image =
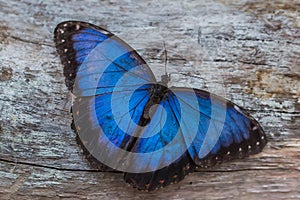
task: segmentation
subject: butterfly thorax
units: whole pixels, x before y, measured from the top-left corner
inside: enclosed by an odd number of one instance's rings
[[[145,126],[149,123],[151,118],[154,114],[156,110],[157,107],[160,103],[166,96],[168,92],[169,88],[167,87],[162,83],[156,83],[158,84],[153,84],[149,92],[150,93],[150,97],[143,111],[143,114],[141,118],[140,123],[139,125],[144,126]]]
[[[150,95],[150,99],[148,103],[153,102],[151,103],[158,104],[161,102],[161,101],[166,95],[169,89],[168,87],[163,84],[159,82],[158,84],[153,84],[152,88],[151,86]]]

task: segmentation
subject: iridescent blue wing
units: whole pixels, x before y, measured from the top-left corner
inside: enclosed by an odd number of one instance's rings
[[[176,93],[176,97],[171,96],[170,99],[180,99],[180,101],[170,100],[174,102],[180,102],[182,105],[172,103],[172,109],[179,117],[178,107],[183,106],[191,110],[188,118],[184,118],[180,126],[182,130],[189,153],[196,165],[200,167],[209,167],[227,160],[230,160],[236,158],[244,158],[250,154],[254,154],[260,152],[267,142],[265,133],[257,121],[241,108],[233,103],[225,99],[202,90],[185,88],[175,88],[172,90]],[[187,128],[197,121],[199,125],[195,131],[197,134],[191,136],[191,130]],[[194,137],[192,143],[189,137]],[[197,102],[193,102],[196,98]]]
[[[73,127],[80,137],[80,144],[86,148],[97,148],[92,146],[96,144],[104,144],[108,141],[99,139],[102,133],[117,147],[125,149],[134,138],[126,133],[132,133],[136,128],[146,103],[148,100],[151,87],[156,81],[154,76],[150,69],[142,58],[128,45],[123,41],[108,31],[104,29],[88,23],[75,21],[67,21],[57,25],[54,34],[54,39],[58,53],[64,66],[64,72],[66,84],[69,90],[77,97],[72,108],[74,122]],[[136,123],[131,123],[128,115]],[[103,148],[100,155],[106,153]],[[124,127],[118,128],[120,124]],[[112,147],[111,151],[115,150]]]

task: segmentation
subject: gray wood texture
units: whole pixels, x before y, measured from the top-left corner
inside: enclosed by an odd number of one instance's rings
[[[0,199],[45,199],[49,198],[88,199],[300,199],[300,23],[300,2],[295,0],[279,1],[191,1],[185,0],[177,1],[116,1],[50,1],[16,0],[8,1],[0,0],[0,167]],[[140,53],[148,63],[158,79],[164,73],[163,42],[168,52],[168,73],[171,73],[171,85],[205,89],[221,95],[246,108],[262,125],[268,135],[269,141],[263,152],[245,159],[226,163],[212,168],[193,173],[180,182],[150,193],[138,191],[125,184],[121,173],[99,172],[89,166],[75,140],[75,136],[70,127],[71,119],[70,115],[71,97],[64,84],[61,64],[53,43],[53,30],[58,23],[67,20],[78,20],[90,22],[108,29],[123,39]]]

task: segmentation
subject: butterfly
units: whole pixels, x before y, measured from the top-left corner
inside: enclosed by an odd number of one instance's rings
[[[113,169],[124,172],[124,180],[139,190],[149,191],[181,181],[188,174],[194,172],[197,167],[211,167],[219,163],[261,152],[267,142],[266,136],[260,124],[242,108],[224,98],[199,89],[180,87],[168,87],[169,75],[163,75],[161,81],[157,81],[150,68],[139,54],[131,47],[112,33],[100,27],[89,23],[77,21],[66,21],[57,25],[54,31],[54,42],[64,68],[65,84],[75,97],[71,110],[73,118],[72,127],[76,133],[80,144],[92,165],[102,169]]]

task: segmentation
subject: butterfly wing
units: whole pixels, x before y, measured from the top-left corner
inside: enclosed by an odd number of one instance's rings
[[[191,143],[189,138],[185,140],[188,147],[189,154],[197,165],[201,167],[209,167],[221,162],[237,158],[243,158],[251,154],[259,153],[267,143],[266,136],[262,128],[256,120],[241,108],[233,103],[225,99],[202,90],[185,88],[176,88],[172,90],[176,93],[176,96],[185,107],[188,107],[192,110],[188,118],[184,118],[180,126],[185,138],[190,136],[191,131],[188,128],[194,119],[198,119],[199,127],[195,130],[197,134],[191,137],[195,137]],[[173,104],[175,105],[171,108],[176,111],[180,105]],[[196,98],[197,102],[191,102],[195,100]]]
[[[136,138],[126,133],[134,133],[146,103],[149,99],[149,94],[152,86],[156,81],[154,76],[150,69],[142,58],[128,45],[123,41],[108,31],[104,29],[88,23],[75,21],[68,21],[58,24],[54,32],[54,39],[58,53],[64,66],[64,72],[66,84],[68,88],[76,97],[72,110],[74,122],[73,127],[80,137],[80,143],[84,143],[84,147],[88,149],[93,156],[98,158],[106,154],[109,156],[117,150],[112,147],[109,153],[102,148],[98,149],[96,148],[102,145],[107,146],[108,144],[125,150]],[[112,158],[106,156],[107,159]]]

